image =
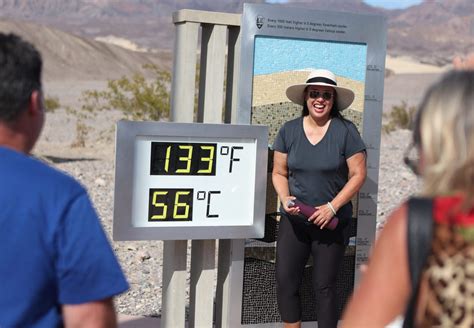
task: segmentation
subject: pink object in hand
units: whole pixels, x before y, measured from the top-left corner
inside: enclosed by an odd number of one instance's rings
[[[315,208],[309,205],[305,204],[300,201],[296,199],[291,201],[288,201],[287,206],[290,207],[299,207],[300,211],[300,213],[304,215],[307,219],[308,218],[317,210]],[[337,226],[339,221],[337,217],[334,216],[327,225],[326,228],[332,230],[334,230]]]

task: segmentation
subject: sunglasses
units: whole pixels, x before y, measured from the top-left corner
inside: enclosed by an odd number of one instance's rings
[[[333,93],[325,91],[326,92],[315,91],[317,90],[311,90],[310,92],[309,90],[308,96],[313,99],[316,99],[322,97],[323,99],[328,101],[332,99],[333,95]]]

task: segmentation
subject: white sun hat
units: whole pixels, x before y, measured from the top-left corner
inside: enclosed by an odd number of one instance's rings
[[[332,72],[328,70],[324,69],[315,69],[310,72],[306,82],[302,84],[298,84],[290,86],[286,89],[286,94],[289,99],[296,104],[303,105],[305,101],[304,96],[304,92],[305,88],[311,85],[320,86],[328,86],[334,88],[336,92],[337,96],[337,110],[343,110],[350,106],[354,99],[354,92],[349,89],[337,86],[337,80],[336,75]]]

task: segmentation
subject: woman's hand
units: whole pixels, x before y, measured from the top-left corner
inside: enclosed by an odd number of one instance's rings
[[[320,229],[324,229],[329,223],[333,217],[334,215],[333,211],[332,210],[328,204],[325,204],[317,207],[315,212],[308,220],[308,221],[312,221],[315,225],[319,225]]]
[[[288,206],[290,203],[296,199],[296,197],[292,196],[287,196],[282,200],[282,204],[285,211],[287,213],[291,215],[297,215],[300,211],[299,207],[295,206]]]

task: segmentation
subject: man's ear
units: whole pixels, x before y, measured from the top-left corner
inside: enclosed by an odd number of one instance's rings
[[[31,94],[29,103],[28,107],[28,111],[30,115],[34,115],[35,116],[39,114],[42,114],[44,110],[43,97],[42,92],[38,90],[34,90]]]

